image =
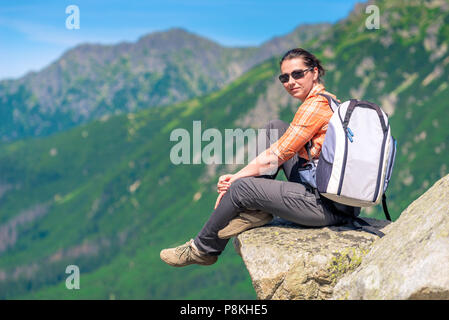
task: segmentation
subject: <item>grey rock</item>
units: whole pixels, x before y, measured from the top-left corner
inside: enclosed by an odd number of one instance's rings
[[[333,299],[449,299],[449,174],[438,181],[426,192],[411,204],[401,215],[399,219],[386,228],[386,236],[374,243],[370,251],[363,259],[362,263],[353,273],[346,275],[339,280],[334,289]]]
[[[352,230],[350,226],[315,228],[305,228],[289,223],[282,223],[278,221],[266,226],[249,230],[235,238],[234,245],[247,267],[259,299],[414,299],[449,299],[449,174],[436,183],[426,192],[409,206],[393,224],[386,221],[365,218],[369,223],[386,234],[383,238],[362,231]]]
[[[238,235],[234,241],[234,246],[242,258],[250,274],[258,299],[329,299],[333,292],[333,286],[342,275],[355,269],[361,262],[362,257],[368,252],[372,244],[378,237],[367,232],[354,230],[349,225],[318,228],[306,228],[277,220],[269,225],[249,230]],[[372,219],[365,219],[372,225],[382,231],[389,222]]]

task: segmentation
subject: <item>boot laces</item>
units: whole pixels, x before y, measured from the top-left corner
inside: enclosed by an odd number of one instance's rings
[[[189,261],[190,260],[192,256],[192,251],[193,249],[190,240],[183,245],[175,249],[180,259],[183,255],[186,255],[186,257]]]

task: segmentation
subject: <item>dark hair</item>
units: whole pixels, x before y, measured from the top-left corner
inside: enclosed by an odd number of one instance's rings
[[[324,76],[325,72],[325,71],[320,62],[313,54],[304,49],[300,48],[294,48],[285,53],[283,57],[281,58],[280,62],[280,66],[282,66],[283,61],[292,59],[297,58],[299,57],[303,59],[304,63],[307,67],[312,68],[317,67],[318,69],[318,82],[321,83],[321,76]]]

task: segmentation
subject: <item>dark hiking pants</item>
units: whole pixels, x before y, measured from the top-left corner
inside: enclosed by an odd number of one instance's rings
[[[214,255],[220,254],[224,249],[229,239],[219,239],[217,233],[241,212],[251,210],[260,210],[272,214],[281,218],[303,226],[317,226],[315,227],[334,225],[344,223],[348,217],[338,212],[333,205],[332,201],[322,197],[318,200],[312,189],[300,183],[298,170],[305,160],[296,155],[280,166],[275,174],[241,178],[233,182],[222,198],[219,204],[194,240],[196,246],[202,251]],[[272,120],[266,125],[267,139],[267,147],[281,137],[290,124],[280,120]],[[280,168],[282,168],[288,181],[275,180]],[[258,154],[265,150],[256,150]],[[347,210],[353,210],[352,206]]]

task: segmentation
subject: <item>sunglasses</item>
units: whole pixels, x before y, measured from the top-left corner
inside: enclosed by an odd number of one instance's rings
[[[313,67],[303,70],[295,70],[291,72],[291,74],[286,73],[279,75],[279,79],[281,83],[286,83],[289,81],[290,75],[291,75],[293,79],[297,80],[303,78],[305,74],[305,72],[309,71],[313,69]]]

